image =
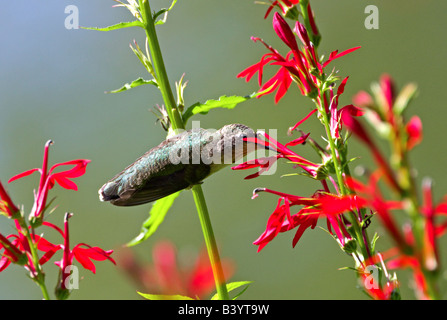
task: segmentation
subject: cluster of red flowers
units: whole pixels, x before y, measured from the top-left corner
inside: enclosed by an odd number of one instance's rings
[[[296,39],[290,27],[281,15],[276,12],[273,18],[273,28],[278,36],[291,50],[285,58],[275,49],[269,46],[262,40],[258,38],[252,38],[256,41],[261,41],[271,53],[265,54],[260,61],[241,72],[237,77],[244,77],[249,81],[258,72],[261,96],[271,93],[278,89],[275,98],[275,102],[279,101],[290,87],[291,83],[295,81],[302,94],[323,101],[326,112],[330,114],[331,124],[331,135],[335,138],[339,138],[339,131],[342,125],[341,114],[347,114],[358,116],[362,114],[360,109],[350,104],[338,109],[338,99],[343,92],[348,78],[344,79],[334,95],[332,88],[329,89],[331,103],[326,99],[320,87],[320,78],[324,76],[324,68],[333,60],[349,53],[357,49],[353,48],[340,53],[333,51],[326,62],[320,63],[313,44],[309,39],[306,28],[297,20],[294,29],[303,46],[303,50],[299,49]],[[260,191],[272,193],[280,196],[276,209],[269,218],[266,230],[254,243],[259,246],[258,252],[280,232],[284,232],[299,227],[293,240],[293,246],[297,243],[304,231],[309,227],[314,228],[320,215],[327,217],[328,223],[339,237],[342,244],[350,237],[340,221],[339,214],[346,210],[350,210],[353,202],[358,206],[356,199],[343,199],[330,193],[325,181],[328,176],[328,169],[324,164],[316,164],[298,155],[288,148],[305,143],[309,135],[308,133],[284,145],[264,134],[266,139],[250,138],[252,142],[268,147],[278,152],[275,156],[246,162],[232,168],[236,170],[247,169],[257,167],[261,168],[257,173],[250,175],[245,179],[255,178],[270,168],[276,159],[285,158],[304,170],[308,176],[323,181],[324,190],[318,191],[310,197],[300,197],[267,189],[256,189],[255,195]],[[279,66],[279,71],[269,80],[262,84],[263,69],[268,63],[275,66]],[[314,109],[305,118],[294,125],[291,131],[295,130],[302,123],[318,110]],[[290,212],[290,206],[303,205],[302,209],[293,216]],[[338,211],[331,209],[331,205],[337,204]],[[328,215],[328,209],[333,213]]]
[[[66,189],[77,190],[77,186],[71,179],[79,177],[83,175],[90,160],[82,159],[55,164],[48,171],[48,152],[52,141],[48,141],[45,146],[42,168],[31,169],[12,177],[8,182],[16,180],[38,171],[41,175],[38,189],[34,196],[34,203],[29,218],[31,226],[25,226],[23,214],[14,203],[0,181],[0,213],[14,220],[17,233],[6,236],[0,234],[0,250],[4,249],[0,261],[0,272],[4,270],[12,263],[23,265],[30,273],[31,278],[38,277],[38,268],[50,260],[57,251],[63,250],[62,260],[54,262],[61,270],[56,292],[59,298],[67,297],[66,279],[71,273],[66,271],[66,267],[72,265],[74,258],[85,268],[95,273],[95,266],[92,260],[109,260],[114,263],[116,262],[111,258],[112,250],[105,250],[82,243],[80,243],[70,249],[69,240],[68,220],[73,214],[67,213],[64,220],[64,230],[51,223],[44,221],[44,213],[47,207],[47,198],[49,191],[57,184]],[[63,240],[61,244],[53,244],[40,235],[35,234],[34,229],[41,225],[46,226],[55,230],[61,235]],[[37,266],[33,258],[31,246],[42,252]],[[74,166],[70,169],[59,172],[53,172],[59,166]]]
[[[363,288],[372,297],[378,299],[397,298],[398,283],[385,269],[411,268],[415,277],[418,297],[435,297],[434,290],[427,278],[439,269],[439,256],[436,240],[447,229],[447,222],[437,223],[435,218],[446,215],[447,199],[436,207],[432,202],[431,188],[426,182],[423,187],[424,204],[419,206],[414,196],[416,192],[409,167],[401,164],[407,164],[406,153],[422,141],[422,125],[419,117],[414,116],[406,123],[402,114],[415,92],[414,86],[408,85],[397,97],[391,77],[385,74],[375,88],[374,97],[363,91],[354,97],[354,103],[340,108],[338,102],[349,77],[343,79],[335,92],[333,88],[337,78],[325,74],[324,68],[332,61],[358,49],[357,47],[341,52],[333,51],[325,62],[321,62],[316,52],[315,44],[308,37],[317,29],[309,31],[297,20],[293,31],[282,16],[276,12],[273,18],[273,30],[290,50],[285,57],[258,37],[252,40],[259,41],[269,50],[259,61],[237,75],[249,81],[257,72],[261,96],[276,92],[275,103],[279,102],[294,81],[302,94],[311,98],[318,106],[291,128],[291,133],[313,114],[318,112],[318,120],[327,125],[328,139],[336,142],[326,148],[319,147],[322,160],[320,165],[305,159],[288,148],[308,141],[309,134],[304,134],[299,138],[283,145],[265,134],[265,141],[255,138],[251,141],[277,151],[276,156],[249,161],[232,168],[236,170],[258,168],[259,172],[249,175],[246,179],[258,177],[280,158],[285,158],[303,170],[307,176],[321,181],[323,188],[309,197],[302,197],[265,188],[255,189],[253,198],[263,191],[279,197],[275,209],[268,219],[266,229],[254,243],[261,250],[280,233],[296,229],[292,244],[295,246],[306,229],[315,227],[319,218],[326,218],[328,230],[339,243],[342,249],[354,257],[360,279],[367,279],[369,266],[381,263],[387,284]],[[369,175],[369,182],[365,185],[355,179],[349,174],[343,139],[340,133],[344,126],[361,140],[370,151],[379,169]],[[397,246],[382,254],[376,252],[366,233],[366,228],[376,215]],[[394,153],[391,158],[397,163],[387,161],[362,124],[360,117],[365,118],[390,141]],[[407,210],[410,202],[413,210],[409,214],[413,221],[401,228],[393,217],[392,210]],[[379,183],[383,179],[398,196],[398,200],[386,200],[380,191]],[[274,6],[278,6],[284,14],[300,1],[274,1],[266,16]],[[331,177],[334,165],[334,156],[339,160],[343,169],[341,177],[337,182]],[[277,67],[279,71],[270,79],[263,83],[263,70],[268,65]],[[349,212],[360,227],[356,235],[348,231],[354,222],[346,217]],[[312,27],[316,24],[309,4],[307,10]],[[357,251],[359,242],[365,242],[365,251]],[[291,212],[293,206],[300,206],[296,213]],[[300,50],[294,32],[301,42]],[[332,185],[336,192],[331,192],[328,183]],[[414,225],[423,226],[418,231]]]

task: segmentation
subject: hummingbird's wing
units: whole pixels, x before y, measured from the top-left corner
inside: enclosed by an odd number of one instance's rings
[[[200,183],[210,172],[210,167],[199,163],[195,165],[181,162],[173,162],[172,156],[173,148],[184,145],[188,146],[188,140],[192,138],[185,132],[162,142],[161,144],[151,149],[129,166],[101,187],[99,191],[101,201],[109,201],[113,204],[119,206],[130,206],[142,204],[157,200],[195,184]],[[186,154],[190,156],[190,149],[188,148]]]
[[[133,188],[121,189],[122,193],[116,194],[116,198],[108,200],[113,204],[119,206],[132,206],[152,202],[189,187],[189,183],[184,180],[184,169],[165,177],[161,176],[152,178],[140,188]]]
[[[109,201],[113,204],[119,206],[133,206],[151,202],[165,197],[178,191],[180,191],[200,182],[209,174],[210,170],[208,166],[192,165],[186,165],[178,164],[175,172],[172,172],[168,175],[153,176],[140,185],[129,186],[123,185],[120,181],[120,177],[108,183],[101,188],[100,193],[103,201]]]

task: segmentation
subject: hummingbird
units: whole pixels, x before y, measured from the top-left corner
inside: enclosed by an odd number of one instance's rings
[[[244,140],[249,137],[256,137],[256,133],[250,128],[241,124],[229,124],[216,131],[207,130],[200,128],[195,128],[181,133],[167,139],[148,151],[102,186],[98,192],[101,201],[107,201],[117,206],[131,206],[145,204],[162,198],[181,190],[191,187],[196,184],[200,184],[207,177],[225,167],[236,162],[254,150],[255,144]]]

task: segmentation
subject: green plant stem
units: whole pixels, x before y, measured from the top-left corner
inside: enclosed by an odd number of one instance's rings
[[[157,78],[158,85],[163,97],[171,124],[172,128],[174,132],[185,128],[181,115],[177,107],[167,75],[158,39],[155,28],[155,23],[151,11],[149,0],[139,0],[141,13],[147,37],[152,60]],[[202,185],[194,185],[192,191],[204,236],[207,249],[216,285],[217,294],[220,300],[228,300],[229,297],[217,246],[206,203],[201,186]]]
[[[341,195],[347,195],[348,193],[345,187],[343,176],[343,169],[340,160],[337,156],[335,143],[331,133],[329,119],[327,114],[324,109],[324,106],[317,103],[317,105],[320,111],[330,147],[331,151],[331,155],[334,166]],[[369,243],[368,238],[366,232],[362,232],[359,220],[358,219],[354,212],[350,211],[349,214],[349,220],[351,224],[356,239],[361,249],[362,253],[364,259],[368,258],[371,252],[369,248]]]
[[[194,185],[192,189],[193,194],[199,216],[200,221],[201,225],[204,235],[205,241],[209,256],[211,265],[213,272],[216,285],[216,289],[220,300],[229,300],[228,292],[226,287],[226,283],[222,268],[218,250],[214,235],[213,229],[211,223],[201,185]]]
[[[155,23],[151,11],[149,0],[140,0],[140,8],[146,33],[148,43],[156,75],[159,88],[166,106],[166,109],[174,131],[180,129],[184,129],[184,125],[176,104],[175,99],[170,86],[161,50],[155,28]]]

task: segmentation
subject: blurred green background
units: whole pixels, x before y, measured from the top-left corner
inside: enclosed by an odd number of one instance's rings
[[[80,191],[69,191],[56,186],[49,194],[56,197],[57,210],[47,219],[61,227],[64,211],[75,212],[70,224],[71,244],[82,242],[108,249],[118,249],[138,234],[142,221],[146,219],[150,204],[126,209],[99,202],[97,192],[102,184],[164,138],[165,134],[155,122],[155,116],[148,110],[163,102],[159,93],[152,85],[117,94],[105,93],[139,77],[150,78],[128,46],[134,40],[144,44],[144,31],[135,28],[106,32],[65,29],[66,5],[78,6],[80,26],[105,26],[133,19],[124,8],[112,8],[113,1],[63,0],[3,2],[0,11],[1,49],[0,54],[0,179],[5,184],[10,177],[27,169],[41,166],[44,143],[50,138],[55,142],[50,151],[50,164],[81,158],[92,159],[85,175],[75,180]],[[447,1],[376,1],[311,1],[323,39],[319,51],[327,56],[334,49],[342,50],[361,45],[362,49],[340,59],[331,65],[350,78],[341,102],[346,105],[358,90],[367,89],[384,72],[391,73],[400,88],[408,82],[417,82],[421,94],[407,112],[421,116],[424,127],[424,142],[415,149],[411,160],[418,171],[418,181],[427,175],[435,178],[435,199],[439,201],[447,190],[446,169],[447,153],[444,140],[446,112],[443,98],[447,51],[446,28]],[[337,269],[351,265],[351,260],[322,229],[308,230],[294,249],[291,245],[294,232],[281,234],[260,253],[252,243],[263,231],[268,217],[276,205],[276,198],[266,193],[251,201],[252,189],[262,186],[303,196],[312,194],[319,184],[304,178],[278,178],[293,169],[283,162],[276,175],[244,181],[247,171],[224,170],[205,182],[203,186],[221,255],[234,261],[237,270],[231,281],[250,280],[255,281],[243,295],[244,299],[366,299],[357,288],[354,272]],[[265,6],[254,4],[252,0],[179,0],[166,24],[157,28],[168,71],[172,85],[185,73],[188,84],[185,96],[187,105],[228,94],[247,95],[257,90],[256,80],[248,83],[235,77],[241,70],[258,61],[265,50],[261,44],[252,42],[249,36],[259,36],[285,54],[286,48],[272,31],[271,16],[264,21]],[[242,104],[232,111],[217,110],[196,118],[204,128],[219,128],[225,124],[239,122],[257,129],[278,129],[279,141],[287,141],[286,130],[310,111],[311,103],[291,90],[277,106],[270,95]],[[203,238],[191,194],[183,191],[154,237],[133,249],[140,259],[149,263],[154,242],[169,239],[176,244],[180,252],[198,252],[203,246]],[[130,279],[110,262],[98,262],[96,275],[80,267],[81,287],[72,293],[71,299],[140,299]],[[23,268],[12,266],[0,274],[0,299],[41,299],[40,289],[27,278]],[[14,201],[23,204],[26,212],[30,210],[39,179],[37,174],[7,185]],[[368,30],[364,27],[365,7],[374,3],[379,9],[379,30]],[[404,298],[412,300],[411,278],[404,271],[399,275]],[[350,156],[363,155],[359,163],[371,163],[363,147],[352,140]],[[53,291],[58,268],[49,262],[45,267],[49,289]],[[302,125],[317,140],[322,133],[315,119]],[[14,229],[4,217],[0,222],[0,233],[9,234]],[[150,1],[153,9],[167,7],[170,1]],[[304,155],[315,158],[307,146],[298,150]],[[46,236],[57,243],[59,236],[49,231]],[[386,237],[380,237],[380,247],[388,248]],[[445,276],[443,272],[441,282],[444,290]]]

